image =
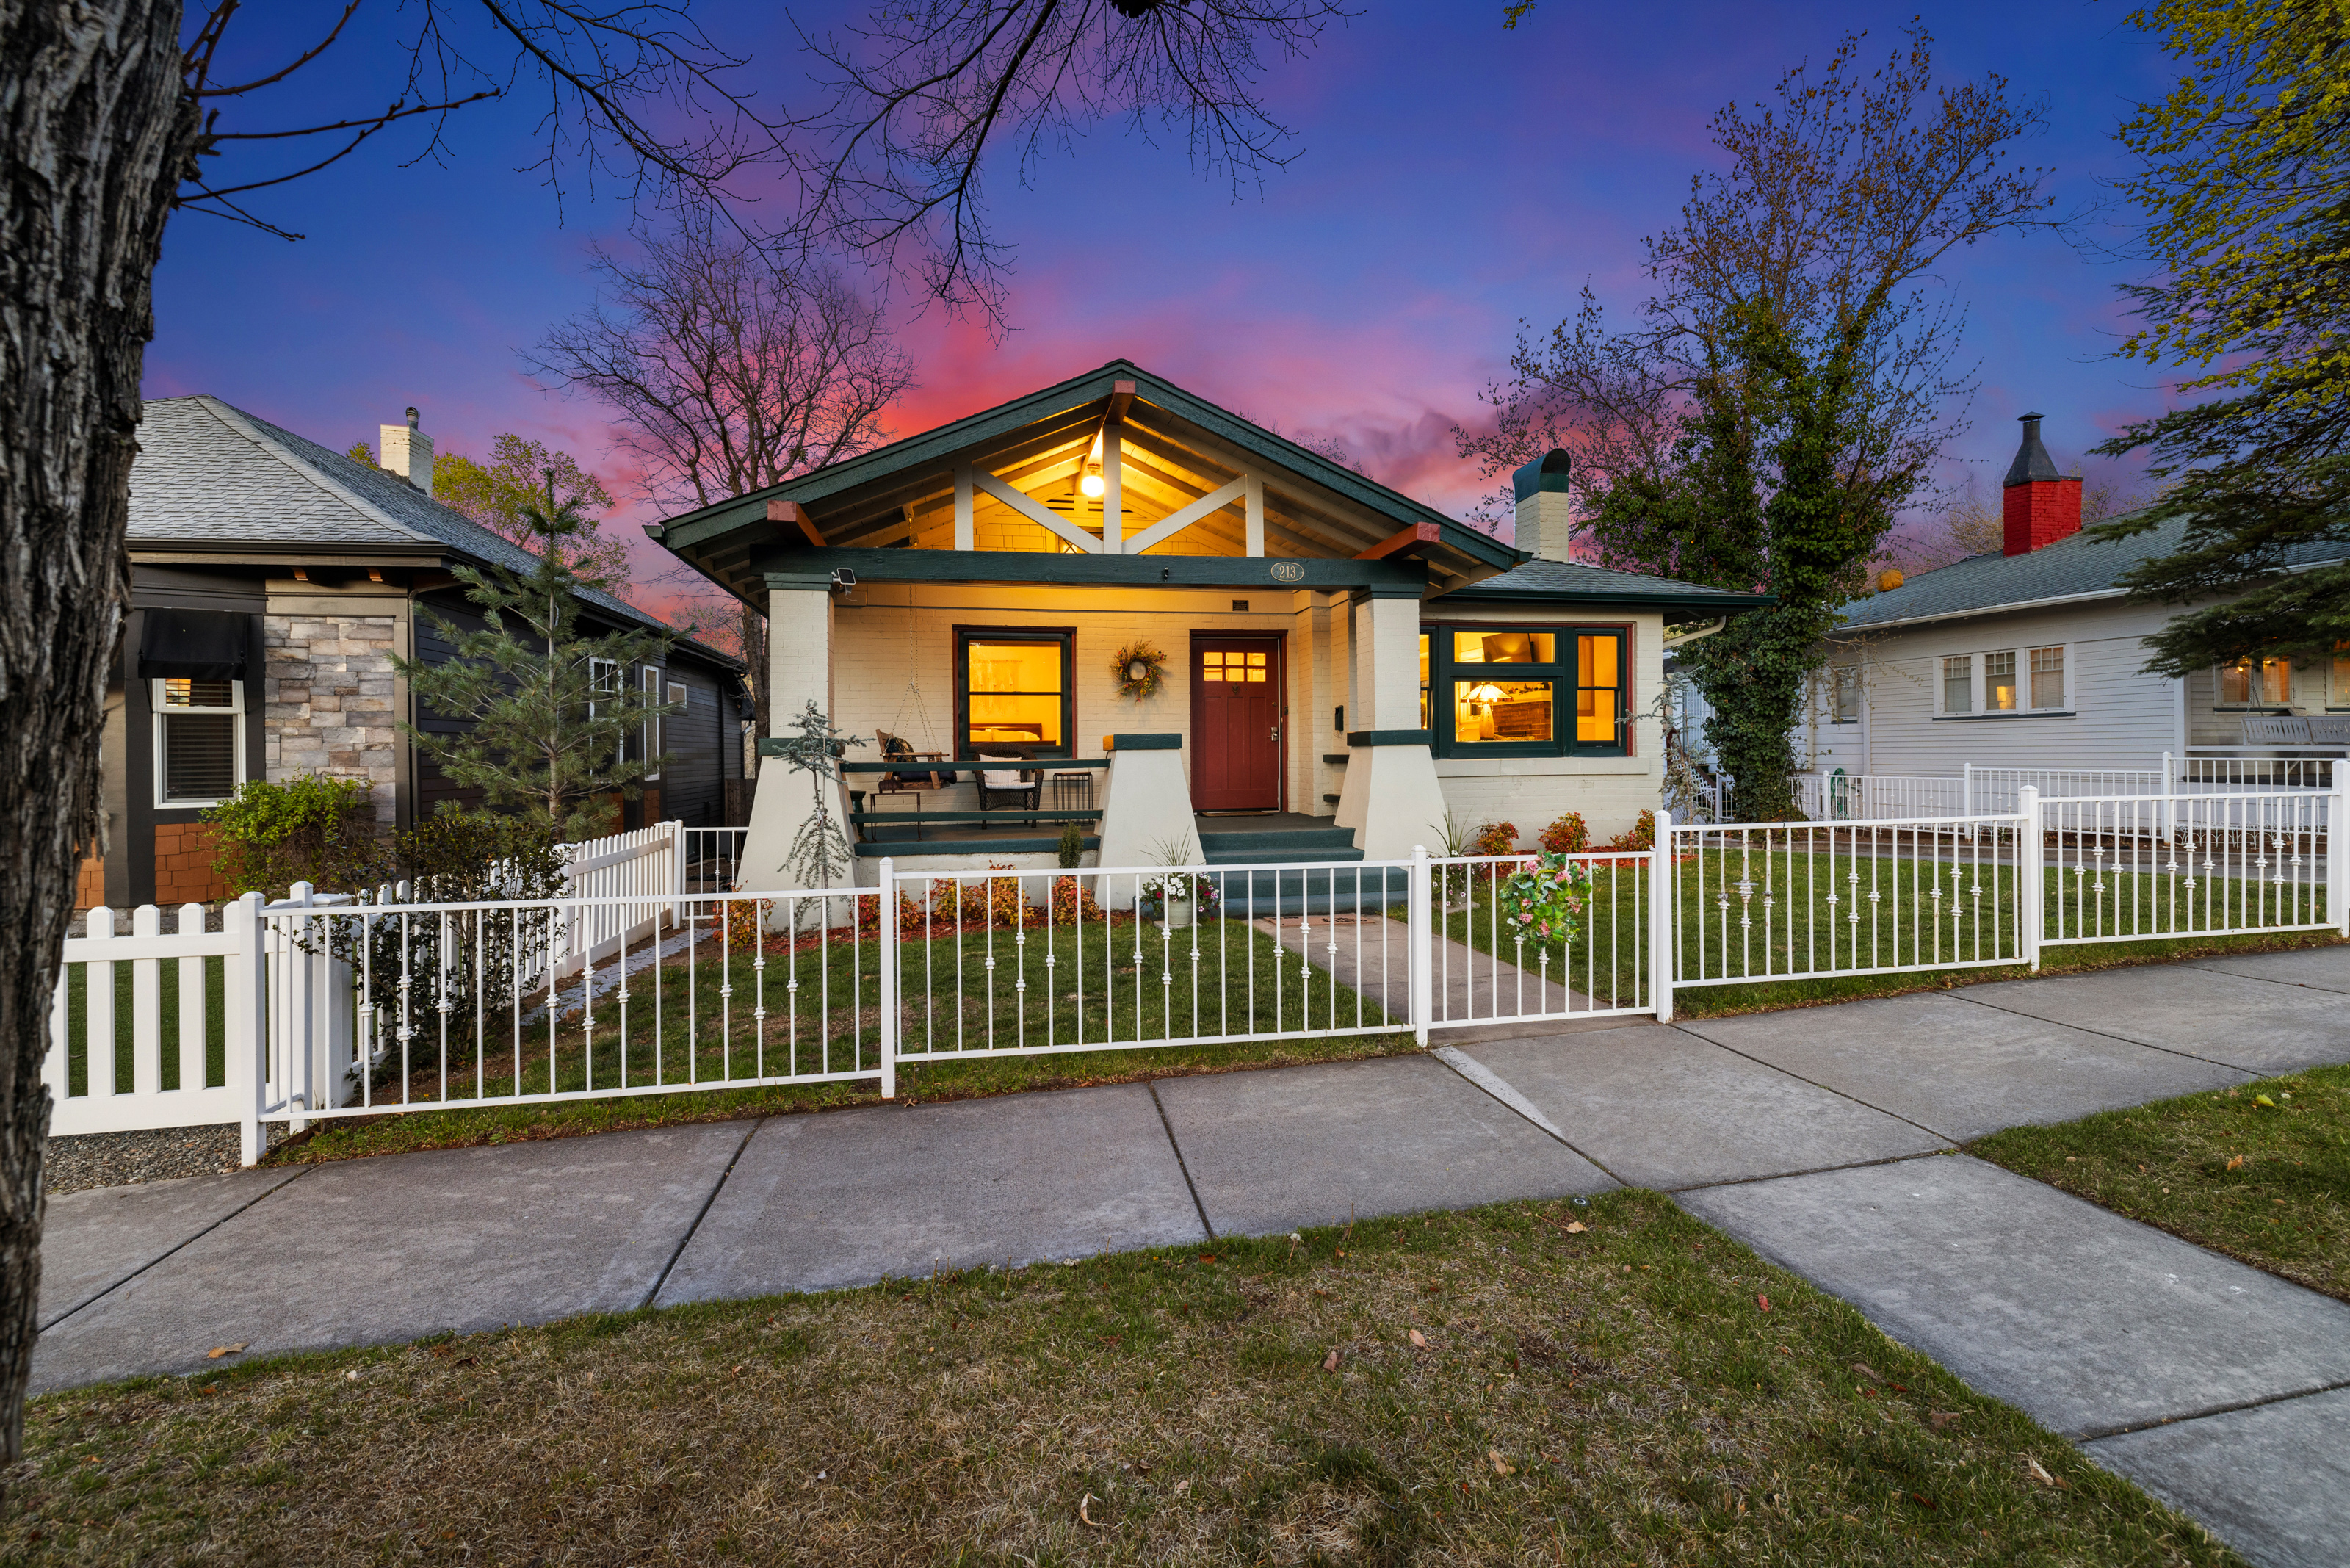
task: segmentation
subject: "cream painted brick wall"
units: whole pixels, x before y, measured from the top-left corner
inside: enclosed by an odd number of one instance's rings
[[[391,661],[397,622],[390,617],[298,614],[265,616],[265,775],[274,783],[297,774],[321,774],[368,780],[380,823],[394,822],[400,737],[396,726],[396,679]]]

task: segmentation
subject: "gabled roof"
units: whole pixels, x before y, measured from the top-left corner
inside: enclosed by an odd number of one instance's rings
[[[1700,616],[1723,616],[1775,605],[1775,596],[1725,590],[1647,575],[1606,568],[1580,562],[1534,559],[1503,573],[1437,597],[1429,603],[1431,610],[1457,602],[1571,600],[1580,604]]]
[[[1352,557],[1408,529],[1433,527],[1435,536],[1423,552],[1440,580],[1467,581],[1528,559],[1523,553],[1119,358],[1089,372],[810,473],[670,519],[653,536],[713,580],[755,604],[764,597],[751,559],[778,543],[769,504],[794,503],[812,519],[828,547],[864,548],[911,545],[934,535],[941,507],[951,505],[953,468],[965,462],[992,472],[1038,476],[1041,488],[1074,487],[1084,458],[1122,381],[1134,387],[1125,425],[1134,442],[1128,480],[1128,534],[1226,483],[1246,464],[1274,471],[1265,502],[1269,556]]]
[[[2106,543],[2078,533],[2022,556],[1982,555],[1908,578],[1901,587],[1847,605],[1841,623],[1846,628],[1888,628],[1961,617],[2120,598],[2126,593],[2117,579],[2141,562],[2175,552],[2182,540],[2187,520],[2176,517],[2130,539]],[[2345,548],[2340,543],[2319,543],[2284,551],[2278,564],[2286,570],[2344,559]]]
[[[453,556],[472,565],[494,565],[525,575],[536,567],[536,556],[427,495],[396,475],[336,452],[208,395],[146,400],[131,477],[128,542],[135,552],[217,558],[228,555],[356,557],[370,563],[430,566]],[[613,618],[677,636],[666,623],[601,590],[581,589],[577,597]],[[711,659],[740,667],[738,659],[695,643]]]

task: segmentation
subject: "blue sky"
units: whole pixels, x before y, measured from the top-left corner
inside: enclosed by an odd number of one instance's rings
[[[1705,123],[1725,100],[1764,97],[1784,67],[1829,56],[1844,30],[1869,28],[1868,53],[1891,51],[1912,10],[1856,5],[1665,4],[1602,9],[1544,0],[1510,33],[1495,5],[1367,3],[1310,57],[1267,72],[1265,100],[1297,132],[1295,161],[1243,196],[1193,176],[1180,143],[1151,145],[1116,125],[1097,128],[1022,187],[1010,167],[992,175],[994,221],[1018,248],[1006,338],[931,314],[902,323],[922,384],[892,416],[906,434],[1120,355],[1287,430],[1345,438],[1381,480],[1458,514],[1482,488],[1449,431],[1477,418],[1476,390],[1503,372],[1518,321],[1545,328],[1568,312],[1586,278],[1611,305],[1638,305],[1639,239],[1672,221],[1692,172],[1715,161]],[[207,391],[339,448],[416,403],[443,449],[479,452],[508,429],[564,445],[627,491],[598,407],[536,389],[515,352],[593,298],[584,249],[623,235],[626,213],[575,190],[562,202],[530,171],[535,110],[514,101],[468,109],[452,123],[444,155],[419,159],[421,137],[393,131],[327,173],[255,198],[258,211],[307,236],[295,244],[204,216],[174,217],[157,283],[158,335],[146,361],[151,396]],[[2138,275],[2099,251],[2044,234],[1998,240],[1960,256],[1949,277],[1970,312],[1965,355],[1981,369],[1949,472],[1994,485],[2015,445],[2014,414],[2036,408],[2061,462],[2167,401],[2161,372],[2109,358],[2126,319],[2115,286]],[[2160,93],[2175,73],[2119,5],[2057,3],[1926,6],[1944,75],[2000,73],[2048,104],[2049,130],[2020,150],[2067,210],[2101,200],[2125,165],[2112,130],[2136,102]],[[399,86],[381,44],[400,15],[388,6],[322,60],[274,115],[389,100]],[[693,13],[783,101],[797,98],[802,67],[780,12],[729,3]],[[314,8],[284,3],[253,7],[241,46],[256,60],[295,38]],[[850,6],[798,8],[811,26]]]

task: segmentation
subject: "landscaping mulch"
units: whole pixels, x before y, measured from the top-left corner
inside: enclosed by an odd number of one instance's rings
[[[2238,1564],[2197,1525],[1868,1325],[1852,1308],[1770,1265],[1652,1193],[1626,1192],[1091,1260],[958,1273],[856,1291],[681,1308],[271,1362],[78,1390],[35,1401],[0,1523],[0,1561],[70,1563],[229,1560],[315,1563],[1374,1563]]]

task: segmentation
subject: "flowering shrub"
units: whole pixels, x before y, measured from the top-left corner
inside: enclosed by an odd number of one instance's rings
[[[1640,813],[1634,827],[1611,841],[1607,847],[1615,849],[1637,851],[1652,849],[1655,846],[1656,825],[1654,810],[1645,810]]]
[[[1479,828],[1471,846],[1471,854],[1482,857],[1508,855],[1515,850],[1518,831],[1512,822],[1485,824]]]
[[[1539,836],[1538,841],[1544,851],[1569,856],[1585,851],[1588,843],[1588,833],[1585,821],[1579,813],[1569,811],[1557,817]]]
[[[1144,899],[1162,909],[1170,900],[1196,900],[1196,915],[1202,919],[1216,909],[1221,891],[1216,880],[1209,876],[1181,872],[1162,872],[1143,878],[1139,885],[1138,893]]]
[[[1052,883],[1050,898],[1050,922],[1055,926],[1105,921],[1105,912],[1079,877],[1056,877]]]
[[[1561,855],[1545,853],[1523,863],[1501,881],[1496,899],[1503,920],[1521,937],[1545,944],[1570,941],[1581,934],[1590,895],[1589,871]]]

